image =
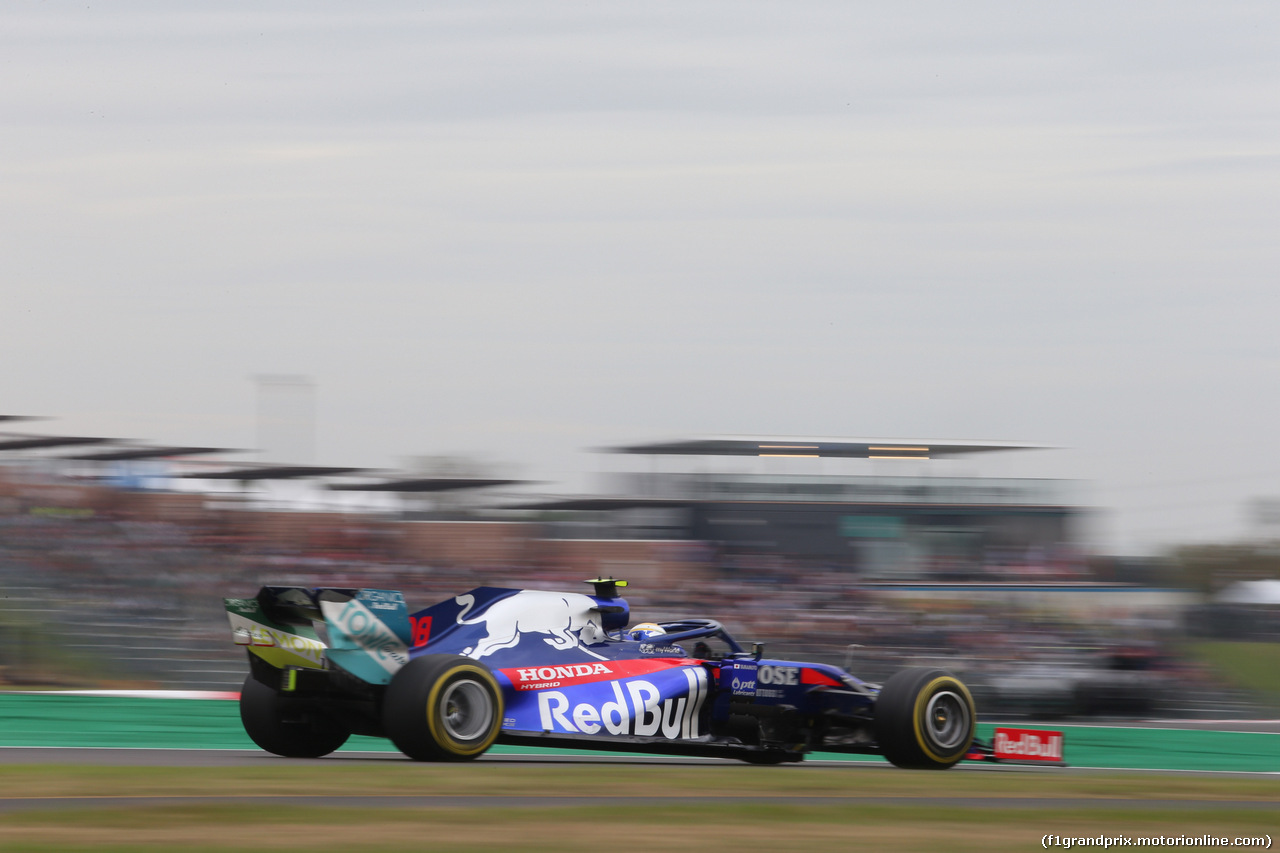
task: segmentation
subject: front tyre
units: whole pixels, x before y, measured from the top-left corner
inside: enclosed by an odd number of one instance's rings
[[[243,683],[240,700],[240,713],[243,726],[250,739],[262,749],[277,755],[293,758],[315,758],[329,754],[345,744],[351,733],[340,724],[306,701],[287,696],[249,675]]]
[[[972,697],[962,682],[944,670],[927,667],[916,667],[897,672],[885,682],[876,701],[874,713],[874,728],[877,741],[886,758],[898,767],[925,769],[947,769],[967,755],[973,740],[976,720],[976,711]]]
[[[465,657],[439,654],[414,658],[393,676],[384,696],[383,717],[384,730],[398,749],[411,758],[421,761],[462,761],[476,758],[491,746],[500,731],[503,717],[503,701],[500,687],[491,672],[483,665]]]

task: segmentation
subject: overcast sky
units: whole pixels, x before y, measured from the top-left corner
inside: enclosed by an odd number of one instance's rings
[[[256,374],[305,374],[316,387],[316,462],[385,467],[419,454],[472,453],[576,491],[579,473],[600,467],[589,446],[713,433],[1019,440],[1068,448],[973,464],[984,474],[1080,477],[1101,513],[1092,535],[1103,549],[1143,552],[1168,543],[1248,536],[1250,498],[1280,495],[1280,6],[1272,2],[734,3],[219,3],[6,4],[0,11],[0,413],[55,416],[38,430],[247,448],[256,442]]]

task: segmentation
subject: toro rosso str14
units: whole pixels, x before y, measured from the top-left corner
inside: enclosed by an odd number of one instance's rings
[[[882,685],[869,684],[832,665],[767,659],[760,644],[744,650],[715,620],[689,619],[631,626],[628,605],[616,590],[624,581],[596,580],[593,595],[482,587],[410,614],[399,591],[264,586],[255,598],[224,600],[236,643],[247,648],[251,668],[240,697],[241,719],[250,738],[264,750],[288,757],[318,757],[334,751],[353,734],[383,736],[413,760],[473,760],[496,742],[733,758],[762,765],[799,760],[809,751],[880,754],[903,768],[948,768],[963,758],[992,758],[991,750],[974,742],[975,707],[965,684],[943,670],[923,667],[901,670]]]

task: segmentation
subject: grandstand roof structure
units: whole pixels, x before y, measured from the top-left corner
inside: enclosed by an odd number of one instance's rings
[[[345,475],[368,470],[364,468],[309,465],[265,465],[256,467],[243,467],[231,469],[192,473],[180,475],[185,479],[228,480],[248,481],[261,480],[278,480]]]
[[[230,448],[158,446],[132,446],[107,450],[73,454],[61,458],[79,461],[124,461],[150,459],[171,458],[234,452],[240,452]]]
[[[459,477],[435,477],[356,484],[333,484],[328,488],[337,491],[392,492],[405,493],[424,493],[450,491],[527,483],[523,480]]]
[[[0,436],[0,451],[14,451],[51,448],[104,443],[114,441],[107,437],[41,436],[7,434]]]
[[[601,452],[648,455],[789,457],[795,458],[822,457],[868,459],[927,459],[983,452],[1042,449],[1055,449],[1051,446],[1018,442],[998,441],[879,438],[850,438],[771,436],[712,436],[600,448]]]
[[[687,507],[698,502],[687,498],[606,497],[581,496],[577,497],[558,498],[512,504],[503,508],[519,510],[565,510],[588,511],[612,511],[634,509],[678,509]]]

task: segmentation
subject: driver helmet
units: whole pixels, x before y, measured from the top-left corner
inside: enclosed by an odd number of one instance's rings
[[[638,624],[629,630],[629,635],[632,640],[641,641],[647,641],[655,637],[663,635],[666,633],[664,629],[656,623],[648,622]]]

